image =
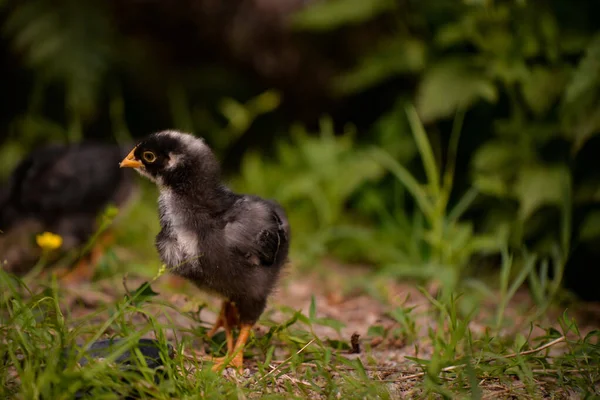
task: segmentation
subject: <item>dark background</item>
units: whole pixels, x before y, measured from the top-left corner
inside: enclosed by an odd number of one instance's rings
[[[533,253],[540,272],[556,279],[566,270],[566,284],[587,299],[597,298],[600,179],[598,164],[600,121],[600,3],[593,1],[332,0],[328,1],[274,0],[221,1],[111,0],[0,0],[2,99],[0,110],[0,172],[3,178],[26,152],[46,142],[91,140],[129,142],[154,131],[174,128],[202,135],[216,150],[235,189],[277,198],[289,210],[295,231],[295,252],[305,265],[329,255],[351,263],[365,263],[391,275],[427,279],[441,276],[450,287],[497,265],[502,250],[513,252],[522,268]],[[427,216],[390,166],[372,154],[380,149],[409,172],[435,201],[435,185],[427,177],[427,166],[415,136],[416,126],[408,121],[413,104],[433,152],[436,171],[453,177],[453,185],[442,188],[449,201]],[[463,121],[455,157],[451,131]]]

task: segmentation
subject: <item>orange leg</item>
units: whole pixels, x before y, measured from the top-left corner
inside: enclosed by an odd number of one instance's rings
[[[69,284],[84,281],[91,281],[95,272],[94,268],[101,259],[106,249],[114,240],[112,234],[108,233],[101,236],[92,247],[89,254],[82,257],[73,268],[69,269],[65,274],[60,277],[61,282]]]
[[[213,359],[215,363],[212,368],[213,371],[218,371],[224,368],[229,365],[232,366],[238,370],[241,370],[243,366],[243,352],[253,326],[250,324],[242,324],[240,329],[240,333],[234,348],[233,347],[233,351],[228,352],[228,356]]]
[[[238,322],[238,317],[237,310],[234,304],[228,300],[224,300],[218,317],[214,325],[207,334],[208,339],[212,337],[220,327],[224,327],[227,342],[227,346],[228,352],[232,351],[234,347],[233,342],[233,328],[237,326]]]

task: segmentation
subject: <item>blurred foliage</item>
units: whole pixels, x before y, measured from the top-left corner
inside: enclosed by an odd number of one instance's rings
[[[42,86],[53,81],[60,82],[65,87],[65,108],[69,121],[68,125],[69,139],[80,140],[82,136],[82,119],[88,118],[95,110],[99,87],[110,64],[111,54],[112,31],[109,17],[101,2],[87,2],[83,3],[72,0],[60,1],[57,7],[53,2],[38,0],[20,4],[10,13],[4,25],[4,33],[11,37],[14,50],[22,55],[24,64],[35,71],[38,76],[36,84]],[[33,96],[40,95],[34,89]],[[34,104],[39,99],[31,99]]]
[[[2,1],[3,35],[20,64],[33,74],[22,79],[26,105],[10,117],[0,159],[4,171],[27,149],[43,140],[80,140],[91,131],[123,141],[131,138],[129,125],[136,136],[171,126],[205,136],[222,157],[243,149],[240,177],[233,178],[236,189],[276,198],[290,211],[298,259],[308,263],[330,253],[351,261],[374,263],[400,273],[430,277],[444,264],[454,283],[475,254],[525,248],[565,264],[577,243],[600,240],[598,203],[600,175],[596,159],[600,141],[594,140],[600,129],[600,36],[597,19],[600,6],[588,1],[573,7],[568,1],[488,0],[397,1],[389,0],[331,0],[310,3],[290,18],[289,30],[309,40],[312,49],[325,47],[332,65],[344,65],[321,90],[323,98],[356,104],[348,113],[321,119],[319,125],[292,123],[285,96],[272,81],[256,82],[255,77],[236,69],[235,56],[221,63],[199,60],[183,62],[167,57],[164,44],[123,32],[115,9],[101,1],[37,0],[28,2]],[[257,140],[244,140],[247,131],[258,128]],[[362,115],[374,112],[376,118],[365,123]],[[341,46],[355,48],[350,52],[334,51]],[[335,115],[335,106],[322,112]]]
[[[387,35],[333,83],[332,90],[343,95],[363,91],[399,78],[417,80],[413,98],[419,117],[448,147],[450,130],[444,122],[462,112],[475,119],[485,103],[491,123],[472,122],[468,138],[476,143],[467,167],[470,176],[458,177],[465,182],[468,178],[480,195],[472,207],[478,213],[470,213],[477,232],[487,233],[509,230],[509,244],[517,248],[526,245],[548,256],[558,247],[564,261],[569,253],[572,238],[577,238],[579,224],[585,225],[585,239],[599,240],[589,229],[598,211],[585,215],[597,202],[598,168],[590,168],[590,155],[583,151],[591,138],[600,132],[598,113],[600,109],[600,40],[597,23],[589,14],[598,7],[590,3],[575,10],[563,1],[544,2],[526,1],[461,1],[394,3],[367,0],[361,7],[365,18],[392,26]],[[298,28],[318,32],[326,31],[325,21],[311,13],[333,11],[346,5],[350,9],[354,4],[353,0],[338,0],[322,3],[298,15]],[[333,18],[329,26],[333,30],[363,19],[349,14],[344,21]],[[459,202],[458,193],[454,193],[454,201]],[[598,150],[596,142],[589,147]]]

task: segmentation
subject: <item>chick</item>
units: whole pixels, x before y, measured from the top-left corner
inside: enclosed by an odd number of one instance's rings
[[[62,237],[62,246],[57,255],[80,249],[97,230],[97,216],[110,204],[123,208],[132,199],[137,190],[132,174],[118,168],[118,163],[128,151],[116,145],[91,142],[76,144],[52,144],[38,147],[21,160],[12,172],[7,183],[0,191],[0,259],[5,269],[17,274],[23,274],[33,267],[41,255],[41,249],[35,245],[34,236],[48,230]],[[63,280],[70,281],[91,278],[93,271],[89,264],[94,264],[102,253],[101,247],[97,246],[92,249],[90,259],[83,257],[73,269],[68,270]],[[103,236],[96,244],[106,241],[109,236]]]
[[[290,227],[284,210],[276,202],[255,196],[234,193],[221,182],[220,165],[212,151],[203,140],[192,135],[170,130],[152,134],[138,144],[121,163],[121,167],[130,167],[157,184],[159,188],[159,216],[161,229],[156,238],[156,247],[161,258],[172,273],[190,280],[201,290],[220,296],[223,300],[221,310],[216,323],[208,333],[209,338],[220,328],[224,328],[227,340],[228,356],[215,360],[214,371],[227,366],[225,360],[231,358],[230,365],[240,369],[243,365],[243,351],[253,326],[265,309],[267,300],[275,285],[282,269],[287,262],[290,239]],[[239,328],[239,336],[234,345],[233,328]]]

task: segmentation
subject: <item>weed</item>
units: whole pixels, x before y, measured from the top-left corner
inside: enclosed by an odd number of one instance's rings
[[[429,279],[436,279],[442,282],[446,293],[453,291],[460,282],[463,271],[473,255],[483,252],[498,251],[502,244],[502,235],[482,235],[474,233],[471,225],[459,219],[477,197],[476,189],[470,189],[451,207],[450,200],[453,189],[455,163],[463,115],[458,113],[450,140],[446,164],[442,171],[434,157],[431,144],[414,108],[407,106],[406,111],[410,127],[422,162],[426,177],[426,183],[421,184],[413,174],[381,148],[373,148],[371,152],[373,158],[390,171],[414,201],[416,209],[412,218],[412,225],[404,226],[411,219],[405,209],[403,218],[398,221],[398,231],[407,233],[398,236],[407,243],[413,243],[412,247],[417,249],[416,258],[409,259],[404,263],[387,264],[384,270],[397,276],[408,276]]]

